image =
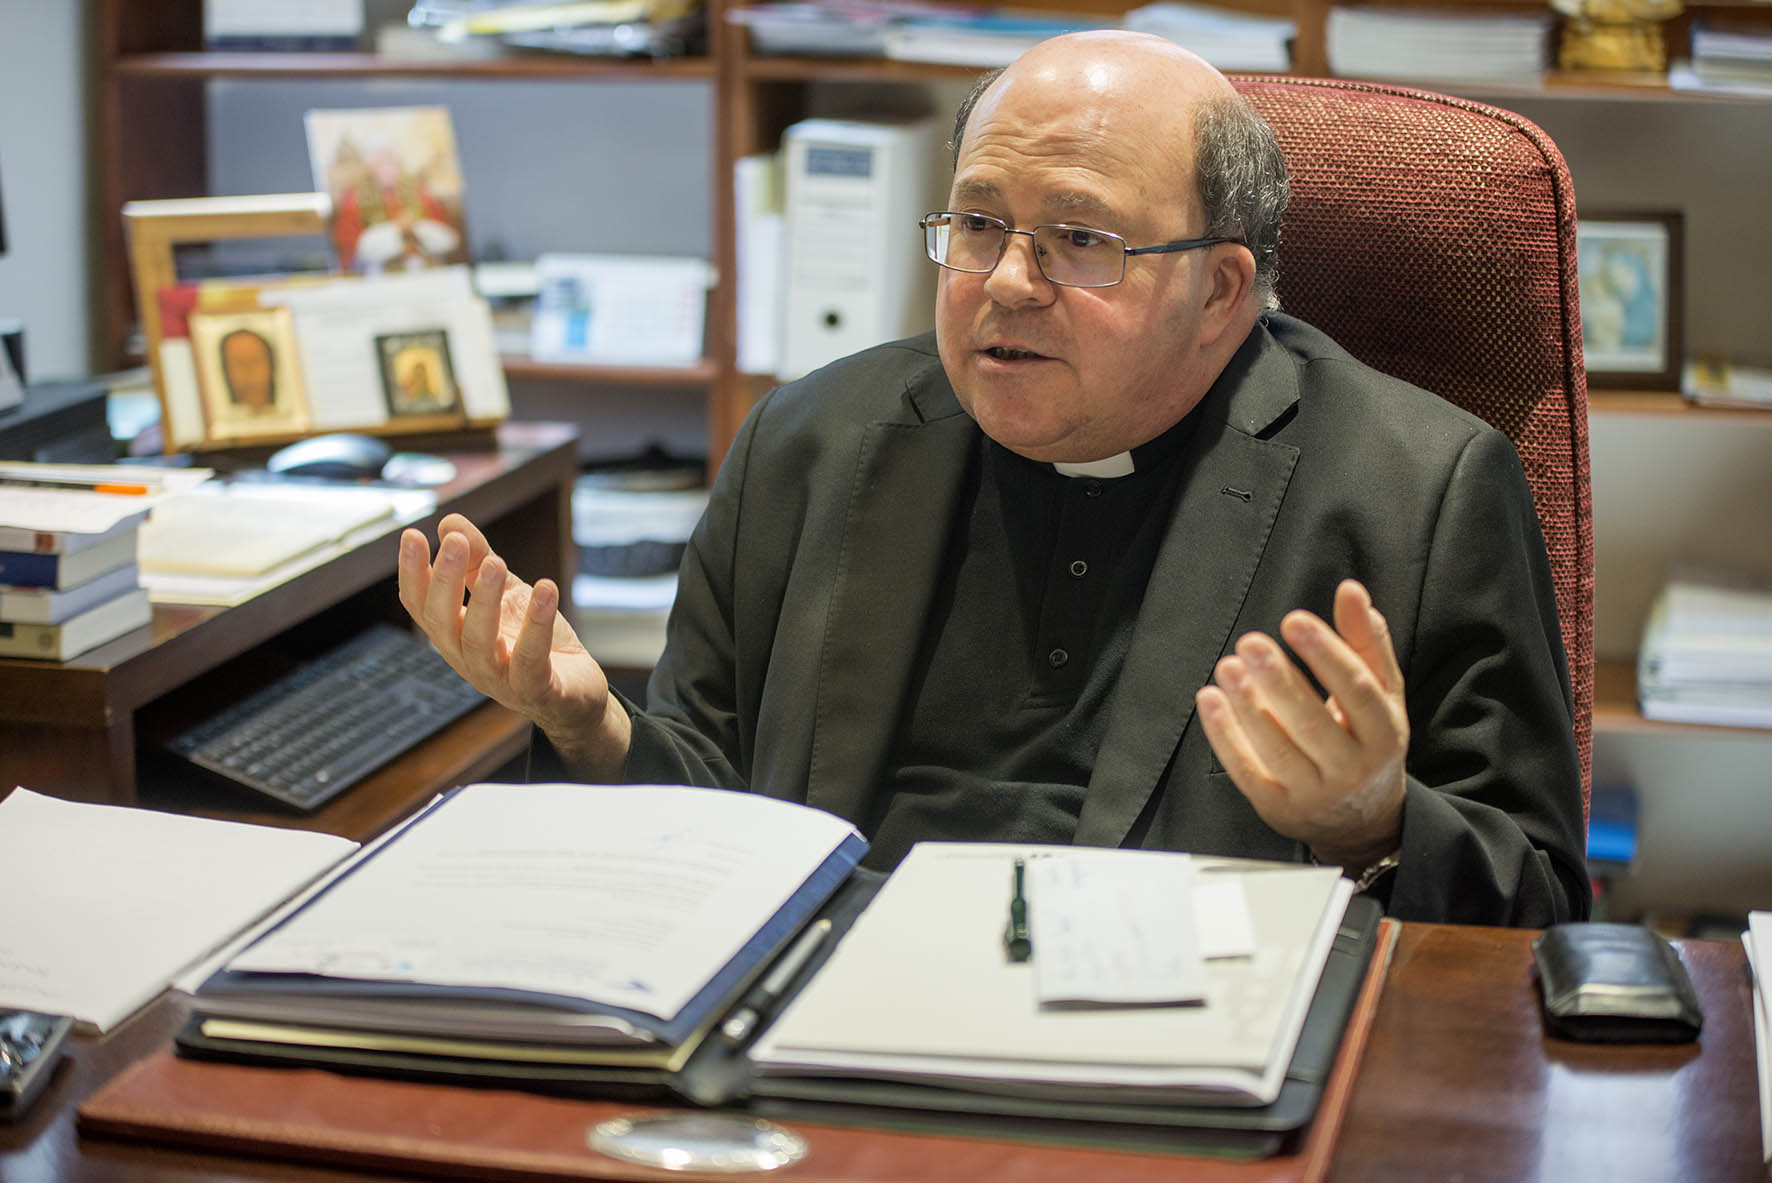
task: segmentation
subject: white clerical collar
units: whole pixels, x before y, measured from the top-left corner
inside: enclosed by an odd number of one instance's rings
[[[1102,479],[1110,479],[1131,475],[1136,470],[1130,450],[1119,454],[1094,461],[1074,464],[1054,461],[1053,467],[1060,474],[1067,477],[1082,477]]]

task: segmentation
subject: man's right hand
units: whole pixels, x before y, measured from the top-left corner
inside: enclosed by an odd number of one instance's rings
[[[569,768],[590,780],[619,780],[631,737],[631,720],[609,690],[607,678],[558,609],[560,591],[553,580],[541,579],[532,587],[511,574],[478,529],[463,516],[451,513],[440,521],[435,563],[424,535],[413,528],[402,533],[397,577],[401,602],[448,663],[480,692],[531,720],[546,733]]]

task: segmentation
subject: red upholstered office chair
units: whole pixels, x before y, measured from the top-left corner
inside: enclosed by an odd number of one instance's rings
[[[1514,441],[1532,488],[1550,558],[1575,701],[1575,731],[1582,758],[1584,810],[1591,783],[1593,545],[1584,362],[1580,337],[1575,202],[1569,170],[1551,139],[1529,121],[1503,110],[1423,91],[1336,80],[1242,77],[1235,84],[1274,128],[1288,161],[1293,192],[1280,243],[1278,290],[1284,309],[1324,330],[1363,362],[1443,396],[1503,430]]]

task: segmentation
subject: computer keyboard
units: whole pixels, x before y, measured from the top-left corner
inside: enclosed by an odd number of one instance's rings
[[[166,746],[173,754],[232,781],[304,811],[315,809],[486,700],[454,672],[424,639],[386,624],[376,624],[334,649],[300,665],[270,685],[171,739]]]

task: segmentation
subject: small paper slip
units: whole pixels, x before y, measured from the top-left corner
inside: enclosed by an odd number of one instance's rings
[[[1030,860],[1026,866],[1028,911],[1036,993],[1041,1003],[1136,1005],[1198,1003],[1206,998],[1205,966],[1195,934],[1193,862],[1186,856],[1126,857],[1126,852],[1080,851]]]

